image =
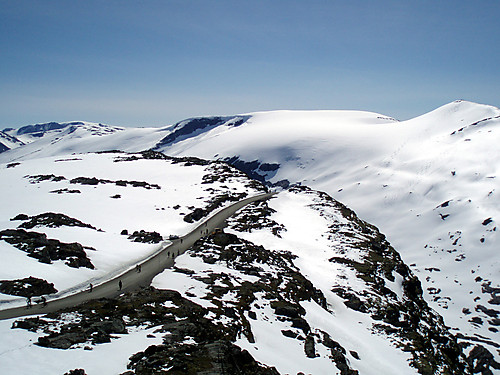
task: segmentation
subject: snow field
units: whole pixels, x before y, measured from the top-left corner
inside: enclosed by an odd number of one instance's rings
[[[40,347],[34,344],[40,334],[35,333],[22,329],[10,329],[15,319],[0,320],[0,332],[8,333],[8,340],[0,340],[0,369],[3,374],[29,375],[34,373],[41,374],[63,374],[73,369],[84,368],[87,375],[119,374],[127,370],[127,365],[130,355],[142,350],[150,345],[158,345],[162,343],[161,335],[153,335],[156,327],[131,331],[127,334],[115,334],[118,338],[108,343],[92,346],[92,350],[85,350],[83,346],[67,350],[63,350]]]
[[[56,261],[51,264],[41,263],[4,241],[0,241],[0,248],[5,266],[0,271],[0,280],[21,278],[32,276],[52,282],[59,291],[77,288],[86,288],[89,282],[96,284],[113,273],[131,267],[137,262],[158,250],[163,244],[136,243],[119,233],[126,228],[130,234],[143,229],[149,232],[156,231],[166,238],[172,234],[181,236],[189,232],[197,223],[186,223],[182,218],[192,210],[188,207],[204,207],[211,196],[220,192],[253,192],[245,184],[247,180],[232,178],[223,184],[217,181],[210,184],[201,184],[203,175],[213,173],[210,166],[175,164],[165,160],[150,160],[116,161],[131,155],[118,153],[102,154],[84,154],[29,160],[10,168],[0,164],[2,179],[0,194],[6,198],[0,209],[0,229],[14,229],[23,222],[9,220],[21,213],[31,216],[49,212],[61,213],[93,226],[98,230],[88,228],[63,226],[58,228],[38,227],[28,230],[45,233],[50,238],[54,238],[66,243],[79,242],[85,247],[92,247],[85,251],[96,269],[70,268],[61,261]],[[81,176],[109,180],[144,181],[152,185],[160,185],[160,189],[117,185],[110,183],[94,185],[70,184],[70,180]],[[56,182],[50,180],[33,183],[25,176],[46,175],[64,176],[65,180]],[[18,304],[25,304],[24,298],[2,295],[1,302],[16,300]],[[77,190],[81,193],[52,193],[60,189]],[[207,193],[207,187],[215,190]]]

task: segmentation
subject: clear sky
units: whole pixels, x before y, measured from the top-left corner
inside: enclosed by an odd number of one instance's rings
[[[148,1],[110,0],[103,1],[0,0],[0,129],[42,122],[82,120],[125,126],[157,126],[170,124],[189,117],[204,115],[223,115],[275,109],[357,109],[378,112],[401,119],[417,116],[456,99],[464,99],[500,107],[500,1],[427,0],[417,1],[349,1],[213,0],[209,1],[169,0]]]

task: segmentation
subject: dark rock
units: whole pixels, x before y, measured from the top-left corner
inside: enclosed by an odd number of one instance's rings
[[[76,177],[78,178],[74,178],[69,182],[72,184],[92,185],[97,185],[103,180],[100,180],[94,177],[90,178],[86,177]]]
[[[281,164],[275,163],[262,163],[257,160],[250,161],[250,162],[242,160],[239,157],[236,156],[228,158],[225,158],[224,161],[245,173],[251,178],[261,182],[265,182],[269,172],[276,172],[279,168]]]
[[[481,325],[483,324],[483,320],[479,317],[473,317],[468,321],[474,323]]]
[[[367,310],[364,304],[357,296],[353,295],[351,295],[351,298],[345,301],[344,302],[344,303],[347,307],[357,311],[364,312],[368,311]]]
[[[292,321],[292,327],[300,329],[306,334],[310,332],[310,327],[308,323],[305,319],[301,318],[293,318]]]
[[[404,280],[402,284],[403,284],[403,287],[405,294],[409,296],[409,298],[417,300],[422,294],[423,292],[420,282],[416,276],[412,277]]]
[[[50,181],[57,182],[62,181],[67,179],[63,176],[56,176],[52,174],[48,175],[34,175],[24,176],[30,180],[30,183],[39,183],[43,181]]]
[[[40,296],[50,294],[57,293],[53,283],[48,283],[46,280],[37,278],[31,276],[23,279],[11,280],[0,280],[0,293],[19,296],[25,297]]]
[[[21,320],[14,321],[11,328],[14,329],[24,329],[32,332],[36,332],[47,324],[47,321],[43,320],[38,317],[34,318],[28,318]]]
[[[94,267],[84,250],[82,245],[78,243],[63,243],[55,239],[48,239],[44,233],[32,232],[25,231],[24,229],[7,229],[0,232],[0,240],[4,240],[20,250],[27,252],[29,256],[39,260],[40,262],[50,264],[56,260],[66,260],[66,264],[71,267],[84,267],[94,269]]]
[[[71,370],[64,374],[65,375],[86,375],[86,373],[84,369],[73,369],[75,370]]]
[[[481,305],[477,305],[475,309],[476,311],[480,311],[489,316],[490,317],[492,317],[497,318],[497,317],[500,313],[499,311],[493,309],[489,309]]]
[[[444,207],[442,208],[449,206],[450,200],[444,202],[438,207]]]
[[[227,123],[230,126],[236,126],[240,125],[248,120],[251,116],[235,116],[221,117],[217,116],[215,117],[203,117],[188,119],[180,122],[174,125],[172,132],[162,139],[154,148],[159,149],[200,134],[200,131],[204,129],[211,129]]]
[[[500,326],[500,319],[498,318],[494,318],[490,320],[489,319],[489,323],[492,325],[496,326]]]
[[[142,230],[138,231],[134,231],[132,235],[128,236],[128,239],[135,241],[133,242],[152,243],[157,243],[162,242],[163,238],[158,232],[152,231],[154,232],[149,232]],[[122,230],[122,234],[124,234],[123,232]]]
[[[50,122],[48,123],[39,124],[31,125],[27,125],[22,127],[17,130],[16,134],[18,135],[38,133],[42,133],[53,130],[57,130],[62,129],[72,124],[83,124],[81,123],[63,123],[63,124],[55,122]]]
[[[294,339],[297,338],[298,334],[295,332],[291,330],[281,330],[281,332],[285,337],[294,338]]]
[[[493,222],[492,218],[491,217],[487,219],[485,219],[482,223],[482,225],[486,226],[487,225],[491,223],[492,222]]]
[[[69,194],[75,193],[80,194],[81,192],[80,190],[76,189],[68,190],[70,189],[64,188],[63,189],[59,189],[51,191],[49,192],[52,193],[62,194],[65,193],[71,193]]]
[[[24,221],[29,219],[29,216],[25,214],[19,214],[17,215],[13,218],[10,219],[10,221]]]
[[[189,223],[193,223],[194,221],[198,221],[207,215],[207,212],[204,210],[200,208],[195,208],[194,211],[184,216],[183,220]]]
[[[349,351],[349,352],[355,359],[360,360],[359,354],[355,351]]]
[[[470,352],[467,360],[470,365],[472,369],[472,373],[492,374],[491,368],[496,370],[500,370],[500,363],[496,362],[492,354],[484,347],[480,345],[476,345]]]
[[[92,185],[94,186],[100,184],[108,184],[113,183],[118,186],[126,186],[130,185],[133,187],[141,187],[147,189],[161,189],[160,185],[154,184],[150,184],[146,182],[142,181],[134,181],[122,180],[114,181],[103,179],[98,179],[95,177],[79,177],[71,179],[70,182],[72,184]]]
[[[318,356],[316,353],[315,345],[315,341],[313,336],[311,335],[307,335],[304,344],[304,349],[305,353],[308,358],[314,358]]]
[[[88,228],[96,230],[96,228],[89,224],[84,223],[77,219],[68,216],[64,214],[58,213],[49,212],[47,213],[43,213],[35,216],[27,217],[23,219],[16,219],[27,221],[18,226],[20,228],[31,229],[37,226],[44,226],[53,228],[57,227],[66,226],[74,226]],[[23,215],[22,214],[17,216],[13,220]]]
[[[280,315],[286,316],[290,318],[298,318],[303,315],[305,314],[305,310],[299,305],[294,305],[288,302],[284,301],[272,301],[271,303],[271,307],[275,310],[275,314]]]
[[[234,234],[226,233],[219,231],[212,235],[212,240],[214,244],[222,247],[223,248],[231,244],[234,244],[238,242],[238,238]]]

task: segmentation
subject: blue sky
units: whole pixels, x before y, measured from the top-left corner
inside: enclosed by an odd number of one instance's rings
[[[377,112],[403,119],[419,115],[456,99],[464,99],[500,107],[500,1],[283,1],[279,0],[261,1],[152,1],[102,1],[0,0],[0,128],[52,121],[85,120],[125,126],[157,126],[170,124],[188,117],[203,115],[221,115],[275,109],[357,109]]]

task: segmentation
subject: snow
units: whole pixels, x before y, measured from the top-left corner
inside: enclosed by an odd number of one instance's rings
[[[204,207],[204,200],[212,195],[205,189],[210,188],[240,192],[249,191],[242,180],[225,181],[226,188],[221,188],[221,183],[201,184],[203,176],[209,173],[208,166],[176,164],[166,160],[151,160],[115,161],[130,155],[115,153],[101,154],[82,154],[63,157],[53,157],[28,160],[14,167],[0,166],[1,179],[0,194],[6,198],[0,208],[0,230],[15,228],[23,222],[9,220],[21,213],[32,216],[48,212],[61,213],[95,227],[101,231],[88,228],[63,226],[58,228],[36,227],[29,230],[44,233],[50,238],[54,238],[66,243],[77,242],[96,250],[86,250],[87,254],[96,269],[81,268],[77,269],[68,267],[63,261],[57,261],[52,264],[44,264],[4,241],[0,241],[0,249],[4,266],[0,270],[0,280],[24,278],[30,276],[41,278],[55,284],[56,289],[62,292],[86,289],[90,281],[95,285],[117,273],[134,266],[136,262],[149,256],[165,244],[149,244],[134,242],[119,233],[126,228],[130,234],[143,229],[149,232],[156,231],[166,238],[172,234],[181,236],[189,232],[197,223],[189,224],[183,220],[183,215],[191,211],[188,207]],[[112,180],[142,181],[159,185],[160,189],[126,186],[118,186],[113,183],[93,185],[70,184],[69,180],[81,176]],[[66,177],[61,182],[43,181],[31,184],[27,175],[51,175]],[[0,304],[5,306],[8,301],[13,301],[17,304],[25,304],[24,299],[3,294],[0,298]],[[78,189],[81,193],[52,193],[60,189]],[[117,194],[122,197],[116,199],[110,198]],[[175,209],[176,204],[181,208]]]
[[[162,336],[153,334],[156,328],[140,329],[124,334],[116,334],[117,338],[108,343],[92,346],[92,350],[86,350],[82,347],[66,350],[59,350],[41,347],[34,344],[40,335],[23,329],[10,329],[14,319],[0,321],[0,329],[3,338],[8,332],[8,340],[0,339],[0,372],[4,374],[28,375],[36,373],[57,374],[63,374],[73,369],[84,368],[87,375],[114,374],[125,372],[129,357],[133,354],[144,349],[150,345],[157,345],[162,343]],[[151,334],[155,337],[146,337]]]
[[[500,215],[498,200],[500,172],[500,110],[494,107],[463,101],[455,101],[417,118],[399,122],[375,113],[348,111],[281,111],[253,113],[245,124],[236,128],[224,127],[210,131],[207,135],[194,137],[164,149],[167,154],[225,158],[236,156],[241,160],[281,164],[271,183],[287,178],[291,183],[299,182],[328,193],[351,208],[363,219],[377,226],[416,273],[423,284],[426,300],[444,317],[447,324],[468,335],[480,335],[496,342],[500,341],[499,334],[488,330],[489,324],[474,325],[461,313],[464,307],[473,312],[478,304],[486,305],[490,297],[480,292],[482,282],[491,282],[492,287],[500,286],[500,237],[496,228]],[[429,295],[429,288],[441,289],[440,295]],[[490,217],[494,221],[486,226],[481,223]],[[490,319],[487,315],[477,312],[486,321]],[[447,207],[438,207],[447,201],[451,201]],[[431,268],[437,268],[442,271],[426,271]]]
[[[346,273],[345,266],[339,274],[338,264],[328,261],[333,256],[338,255],[345,245],[341,243],[334,245],[327,239],[328,225],[333,223],[331,218],[320,214],[314,207],[316,203],[315,194],[300,194],[284,191],[277,195],[269,202],[269,206],[276,211],[271,218],[286,227],[286,231],[280,233],[281,238],[273,236],[271,232],[265,229],[248,232],[233,232],[241,237],[272,250],[285,249],[298,257],[293,262],[300,270],[326,297],[330,311],[326,311],[314,302],[305,302],[301,304],[307,311],[305,318],[314,330],[321,330],[328,333],[345,348],[357,352],[362,360],[360,362],[351,356],[351,366],[362,374],[386,374],[417,373],[408,366],[409,355],[396,350],[387,337],[373,334],[372,325],[376,322],[366,315],[347,308],[340,297],[330,290],[342,280],[354,290],[366,290],[366,285],[352,273]],[[243,337],[236,343],[248,350],[258,361],[277,368],[280,373],[294,374],[300,372],[315,374],[331,373],[332,364],[327,354],[312,359],[305,357],[303,343],[281,336],[281,330],[290,328],[287,324],[271,318],[274,314],[265,299],[260,299],[258,305],[267,307],[261,311],[257,310],[261,316],[257,321],[250,320],[256,343],[248,343]],[[397,278],[392,286],[401,297],[401,281]],[[346,222],[332,209],[331,216],[337,216],[340,222]],[[280,355],[275,350],[276,346],[280,348]]]
[[[379,228],[421,281],[427,302],[444,317],[446,324],[462,334],[499,342],[499,333],[489,330],[488,316],[475,309],[478,304],[491,308],[489,295],[482,290],[483,283],[490,282],[492,287],[500,286],[499,228],[500,208],[498,201],[500,170],[500,109],[458,100],[414,119],[400,122],[376,113],[356,111],[282,111],[250,113],[247,121],[237,128],[226,124],[209,128],[162,149],[168,155],[223,159],[236,156],[241,160],[280,164],[280,168],[271,175],[271,183],[284,179],[325,191],[354,210],[361,217]],[[67,289],[107,274],[152,253],[158,246],[134,243],[119,234],[122,229],[159,231],[162,235],[187,233],[191,226],[183,221],[180,213],[188,213],[188,206],[199,206],[207,193],[199,183],[205,167],[195,166],[187,168],[162,161],[143,161],[112,163],[117,154],[81,155],[77,153],[116,149],[138,151],[151,148],[173,131],[171,127],[162,129],[126,129],[87,123],[71,133],[66,129],[48,132],[40,139],[20,139],[28,144],[0,154],[1,163],[22,162],[14,168],[0,165],[0,192],[5,199],[0,210],[0,230],[18,225],[8,220],[20,213],[62,212],[105,231],[99,232],[84,228],[34,228],[62,241],[76,241],[97,249],[88,253],[97,270],[72,269],[60,262],[46,266],[0,240],[0,248],[5,266],[0,271],[0,279],[20,278],[31,275],[53,281],[58,289]],[[409,373],[406,355],[396,350],[386,338],[373,334],[371,318],[346,308],[340,298],[330,291],[334,280],[345,279],[355,291],[366,287],[348,270],[328,261],[342,246],[327,240],[328,220],[314,211],[312,197],[296,196],[284,191],[269,204],[277,211],[272,218],[287,228],[280,239],[264,230],[238,235],[270,249],[288,250],[297,255],[296,265],[326,296],[331,311],[327,312],[313,303],[306,303],[307,317],[317,328],[329,333],[345,347],[358,353],[362,361],[348,356],[351,365],[363,374]],[[290,328],[274,318],[269,306],[260,301],[263,308],[257,321],[250,320],[257,343],[252,345],[242,338],[237,342],[260,361],[277,367],[280,372],[324,373],[325,353],[313,360],[304,358],[303,346],[281,335],[281,330]],[[46,174],[64,175],[68,179],[79,176],[145,181],[161,185],[161,190],[116,186],[112,184],[93,186],[71,185],[67,181],[30,184],[24,175]],[[186,275],[168,270],[155,278],[153,285],[176,290],[206,308],[213,305],[205,299],[205,284]],[[223,272],[224,265],[208,265],[186,254],[176,260],[178,266],[205,272]],[[396,280],[385,284],[401,299],[401,279],[395,273]],[[49,192],[64,187],[80,189],[82,194],[55,194]],[[2,362],[10,349],[4,348],[0,357],[1,368],[11,369],[15,361]],[[480,316],[486,322],[482,325],[471,324],[470,316]],[[31,333],[15,330],[17,337],[29,338]],[[355,261],[359,255],[352,248],[347,256]],[[71,367],[51,372],[62,372],[78,367],[70,360]],[[469,309],[474,315],[463,315],[463,308]],[[35,347],[36,353],[47,353],[46,349]],[[234,274],[235,281],[248,276]],[[0,321],[4,333],[9,326]],[[109,199],[119,193],[121,199]],[[482,223],[492,217],[492,223]]]
[[[137,152],[149,149],[151,148],[168,133],[166,129],[148,128],[128,128],[114,127],[95,123],[83,122],[83,125],[73,126],[68,126],[61,129],[44,132],[43,137],[33,137],[30,133],[14,137],[27,144],[22,147],[17,147],[9,151],[8,154],[4,153],[0,154],[0,163],[5,163],[15,161],[76,153],[118,150],[129,152]]]

